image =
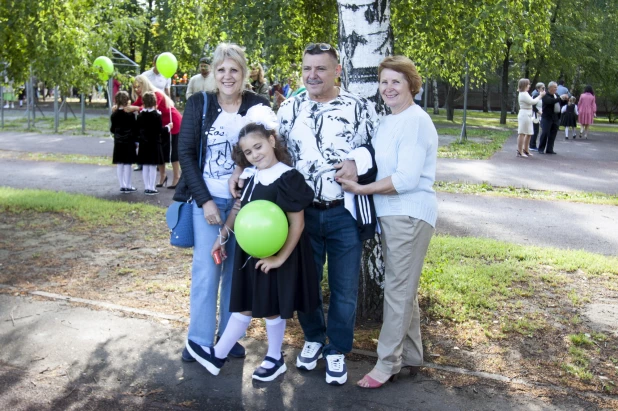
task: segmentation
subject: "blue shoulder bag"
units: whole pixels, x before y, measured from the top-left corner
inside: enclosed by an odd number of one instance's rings
[[[191,199],[187,202],[173,202],[168,208],[166,215],[167,224],[170,230],[170,245],[183,248],[190,248],[194,246],[193,220]],[[201,170],[202,144],[203,132],[208,104],[208,98],[206,93],[202,92],[204,96],[204,102],[200,132],[199,158],[198,165]]]

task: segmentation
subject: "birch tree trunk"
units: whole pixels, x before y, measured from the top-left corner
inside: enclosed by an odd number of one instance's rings
[[[342,75],[342,86],[352,93],[369,99],[375,103],[378,114],[385,114],[387,110],[379,95],[377,69],[378,65],[385,57],[393,54],[393,36],[390,24],[390,0],[338,0],[339,28],[339,48],[343,70]],[[384,278],[384,267],[379,239],[377,235],[374,239],[364,242],[361,268],[357,312],[358,318],[373,319],[382,319],[382,298]]]

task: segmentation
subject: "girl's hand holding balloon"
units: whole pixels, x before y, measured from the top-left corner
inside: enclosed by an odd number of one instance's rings
[[[256,269],[261,269],[264,273],[268,273],[270,271],[269,270],[278,268],[282,265],[285,260],[286,259],[280,259],[277,255],[265,258],[264,258],[260,260],[256,263]]]

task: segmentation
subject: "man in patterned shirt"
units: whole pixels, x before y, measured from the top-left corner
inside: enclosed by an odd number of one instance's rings
[[[305,210],[305,226],[311,237],[316,265],[321,278],[325,261],[328,256],[328,277],[330,292],[330,301],[327,322],[321,304],[314,313],[297,313],[306,339],[302,352],[298,355],[296,365],[300,369],[311,370],[315,368],[318,360],[324,356],[326,360],[326,383],[339,386],[347,381],[347,372],[344,355],[351,351],[353,342],[362,245],[356,220],[344,205],[344,192],[334,177],[351,176],[356,182],[357,178],[355,162],[347,159],[349,153],[359,146],[370,143],[377,117],[372,103],[336,86],[335,82],[341,72],[338,53],[331,45],[322,43],[310,43],[304,51],[302,66],[302,75],[306,91],[286,100],[279,109],[280,135],[287,143],[295,168],[303,174],[307,183],[314,190],[315,196],[313,204]]]

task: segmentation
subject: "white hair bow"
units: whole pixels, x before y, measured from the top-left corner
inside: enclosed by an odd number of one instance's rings
[[[271,108],[262,104],[253,106],[248,109],[247,113],[244,118],[245,121],[245,125],[251,123],[256,123],[264,126],[268,130],[274,130],[278,128],[279,124],[276,115]]]

